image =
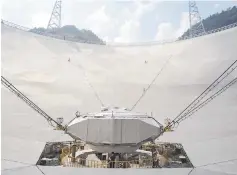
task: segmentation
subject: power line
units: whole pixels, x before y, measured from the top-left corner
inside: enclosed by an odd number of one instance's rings
[[[157,78],[162,72],[172,57],[172,54],[167,60],[161,69],[154,78],[151,82],[147,88],[146,90],[145,88],[145,90],[140,97],[132,107],[131,110],[132,111],[144,96],[149,89],[150,89],[151,85],[155,82]]]

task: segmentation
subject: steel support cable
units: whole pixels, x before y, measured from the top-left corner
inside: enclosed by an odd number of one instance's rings
[[[171,124],[165,127],[162,133],[164,133],[166,130],[175,125],[178,124],[186,119],[192,115],[200,109],[206,105],[211,101],[216,98],[216,97],[220,95],[229,88],[236,83],[237,83],[237,77],[235,78],[231,81],[218,91],[204,101],[200,104],[194,108],[188,113],[180,118],[176,121],[175,122],[171,122]]]
[[[150,89],[151,85],[155,82],[157,78],[162,72],[165,68],[166,66],[169,62],[172,57],[172,54],[167,60],[161,69],[156,75],[149,85],[145,90],[140,97],[132,107],[130,110],[132,111],[144,96],[149,89]]]
[[[211,85],[207,86],[209,87],[200,94],[202,95],[200,95],[189,104],[184,110],[179,113],[177,117],[176,116],[168,126],[169,127],[178,120],[183,113],[185,114],[185,112],[187,113],[193,109],[207,94],[211,91],[222,81],[232,72],[236,69],[237,65],[237,60],[236,60],[219,76]]]
[[[11,84],[3,77],[2,78],[2,84],[6,87],[13,93],[20,98],[25,102],[36,111],[43,116],[44,116],[45,119],[46,117],[46,119],[51,126],[56,127],[51,123],[51,119],[49,118],[47,118],[48,117],[44,115],[42,111],[40,111],[40,108],[39,108],[35,105],[25,96]]]
[[[36,167],[43,175],[46,175],[39,167],[37,164]]]
[[[76,66],[83,70],[84,76],[86,80],[86,82],[87,82],[89,86],[92,90],[94,93],[94,94],[99,102],[100,102],[103,107],[104,105],[100,97],[92,84],[91,82],[90,84],[89,78],[88,78],[86,70],[81,66]]]
[[[178,123],[178,124],[192,115],[207,104],[218,96],[220,95],[233,85],[236,83],[237,83],[237,77],[236,77],[222,88],[214,94],[208,98],[200,104],[194,108],[188,113],[180,118],[180,119],[175,122]]]
[[[46,118],[46,119],[48,122],[50,126],[54,127],[56,127],[52,124],[51,119],[47,118],[42,112],[41,110],[40,112],[40,110],[35,107],[37,106],[35,106],[29,101],[24,97],[22,96],[17,92],[12,89],[7,85],[4,84],[5,88],[6,87],[13,93],[18,97],[20,98],[26,103],[37,112],[45,118]]]
[[[2,75],[1,78],[1,83],[12,92],[26,103],[33,109],[37,112],[47,120],[51,126],[53,126],[52,121],[57,125],[63,129],[64,130],[65,128],[51,117],[47,114],[34,103],[22,93],[12,84],[5,78]]]
[[[86,79],[89,85],[94,92],[94,94],[99,102],[100,102],[103,107],[104,105],[102,101],[94,87],[90,82],[86,74],[85,75]]]
[[[22,169],[24,169],[35,166],[36,165],[27,165],[29,166],[16,167],[14,168],[4,169],[0,170],[3,172],[4,171],[18,171]]]
[[[237,158],[233,159],[231,159],[217,162],[209,163],[208,164],[200,165],[194,168],[196,168],[203,167],[211,165],[215,165],[229,162],[237,161]]]
[[[104,105],[99,95],[92,84],[89,80],[88,75],[87,77],[87,72],[84,68],[84,67],[80,65],[76,65],[72,63],[72,65],[82,70],[83,71],[84,77],[89,86],[92,90],[93,91],[96,98],[100,103],[103,107]]]
[[[37,106],[32,102],[18,90],[5,79],[5,81],[3,78],[2,84],[6,87],[17,96],[23,100],[25,102],[37,112],[45,118],[46,118],[46,119],[51,126],[55,127],[52,123],[51,121],[53,120],[49,117],[48,119],[47,113],[45,116],[44,112],[45,111],[43,111]]]
[[[42,111],[39,111],[39,109],[33,102],[31,103],[32,102],[17,89],[9,82],[3,77],[0,78],[2,78],[1,81],[2,79],[2,84],[6,87],[12,92],[27,103],[29,105],[35,109],[39,113],[45,117],[45,113],[44,115]],[[46,118],[47,120],[49,119],[47,118]]]

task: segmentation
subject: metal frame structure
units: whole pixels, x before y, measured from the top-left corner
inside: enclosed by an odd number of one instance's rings
[[[79,40],[74,38],[70,36],[64,36],[54,35],[49,33],[43,32],[32,32],[37,34],[49,37],[54,38],[61,40],[72,41],[72,42],[83,43],[99,45],[117,46],[124,47],[135,46],[154,45],[172,43],[182,41],[182,40],[186,40],[191,39],[188,35],[180,40],[174,39],[170,40],[160,41],[156,41],[132,43],[96,43],[91,41]],[[235,23],[219,28],[209,31],[204,34],[205,33],[200,33],[192,37],[198,37],[215,33],[219,32],[233,28],[237,27],[237,23]],[[1,20],[1,23],[6,26],[18,29],[26,32],[30,32],[31,29],[5,20]]]
[[[189,24],[190,22],[189,37],[191,38],[197,36],[195,35],[204,34],[205,36],[205,29],[203,24],[202,19],[199,13],[199,11],[197,5],[195,1],[189,1]]]
[[[47,30],[51,30],[55,31],[53,30],[57,29],[61,27],[61,7],[62,1],[60,0],[56,0],[53,10],[51,14],[51,15],[47,28]]]

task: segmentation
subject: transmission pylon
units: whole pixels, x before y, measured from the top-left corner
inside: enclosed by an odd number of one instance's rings
[[[197,5],[195,1],[189,1],[189,20],[190,24],[189,35],[190,38],[194,37],[198,35],[201,35],[206,33],[205,30],[201,17],[199,13]]]
[[[47,27],[48,30],[53,30],[53,32],[56,28],[57,29],[61,27],[61,8],[62,0],[56,0],[51,16]]]

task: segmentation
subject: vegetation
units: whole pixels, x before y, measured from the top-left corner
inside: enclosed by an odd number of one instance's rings
[[[37,32],[35,33],[41,32],[45,33],[45,32],[61,36],[63,36],[61,37],[68,40],[73,39],[74,41],[85,42],[91,42],[97,44],[105,44],[100,38],[91,31],[90,30],[86,30],[84,29],[80,30],[73,25],[66,25],[55,31],[48,31],[47,29],[43,28],[36,28],[29,30],[32,32]],[[232,24],[237,22],[237,7],[235,6],[233,7],[228,9],[224,11],[224,10],[220,13],[218,13],[211,15],[205,19],[202,20],[204,27],[206,32],[219,28]],[[178,39],[184,38],[189,36],[189,28],[188,30]]]
[[[46,33],[46,32],[54,35],[63,36],[61,37],[67,40],[70,40],[82,42],[88,41],[89,42],[99,44],[104,44],[104,42],[96,35],[91,31],[90,30],[86,30],[84,29],[80,30],[73,25],[67,25],[60,28],[55,30],[55,31],[44,29],[46,28],[34,28],[30,30],[30,32],[39,33]]]
[[[237,7],[235,6],[233,7],[231,9],[231,7],[226,10],[221,12],[222,13],[218,13],[211,15],[202,21],[206,32],[219,28],[232,24],[237,22]],[[188,30],[179,38],[188,37],[189,35],[189,30]]]

